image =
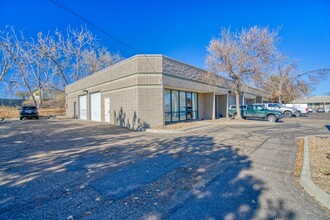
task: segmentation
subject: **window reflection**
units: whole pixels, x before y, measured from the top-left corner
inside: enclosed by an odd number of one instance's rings
[[[171,90],[167,89],[166,88],[164,97],[165,115],[165,122],[183,121],[186,120],[194,119],[198,119],[198,94],[193,92],[180,91],[176,90]]]

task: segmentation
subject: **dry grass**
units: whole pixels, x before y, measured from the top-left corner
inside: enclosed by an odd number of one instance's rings
[[[311,178],[316,185],[327,193],[330,194],[330,160],[330,155],[329,157],[330,151],[330,137],[310,137],[309,140],[309,146],[310,164]]]
[[[19,107],[0,107],[0,118],[4,118],[9,119],[18,118],[19,116]],[[39,115],[41,116],[45,116],[59,114],[63,114],[65,113],[65,109],[55,108],[53,109],[43,109],[39,110]]]
[[[65,114],[65,109],[62,109],[57,108],[53,109],[41,109],[39,112],[39,113],[41,116],[45,116],[59,114]]]
[[[296,156],[296,162],[295,166],[294,175],[296,177],[300,177],[302,169],[303,164],[304,150],[304,140],[302,137],[300,140],[299,138],[297,145],[298,143],[298,148]]]
[[[15,118],[19,117],[19,113],[18,108],[20,107],[0,107],[0,118],[4,118],[8,119]]]

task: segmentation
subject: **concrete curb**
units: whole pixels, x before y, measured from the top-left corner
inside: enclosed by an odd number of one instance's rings
[[[146,129],[145,132],[152,133],[167,134],[182,133],[184,132],[181,130],[168,130],[152,129]]]
[[[307,135],[304,139],[304,151],[303,166],[301,174],[300,183],[309,194],[313,196],[321,203],[326,207],[329,209],[330,207],[330,195],[326,193],[318,187],[315,184],[311,179],[310,174],[309,155],[308,137]]]
[[[168,130],[152,129],[147,129],[144,131],[151,133],[169,134],[185,133],[189,131],[199,130],[200,129],[213,126],[213,124],[204,124],[202,125],[196,126],[194,127],[181,129],[173,130]]]

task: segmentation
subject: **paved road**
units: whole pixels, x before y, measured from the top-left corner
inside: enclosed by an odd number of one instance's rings
[[[330,134],[326,126],[330,124],[330,114],[314,114],[307,118],[295,118],[285,119],[282,123],[274,124],[266,122],[257,126],[250,124],[210,127],[186,134],[161,135],[129,131],[103,123],[95,123],[72,120],[64,120],[14,121],[0,124],[0,219],[71,219],[165,219],[330,219],[329,214],[312,198],[302,190],[293,175],[296,150],[296,138],[311,134]]]

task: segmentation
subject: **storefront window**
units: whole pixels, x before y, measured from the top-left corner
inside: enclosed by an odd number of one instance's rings
[[[172,121],[178,121],[179,119],[179,92],[174,90],[172,90],[172,97],[171,95],[172,99]]]
[[[180,121],[182,120],[186,120],[186,92],[182,91],[179,92],[180,96]]]
[[[198,110],[198,102],[197,93],[192,93],[192,107],[193,115],[192,119],[196,119],[198,118],[197,114]]]
[[[164,102],[165,108],[165,122],[169,122],[182,121],[192,119],[198,119],[198,94],[196,93],[188,92],[184,91],[170,90],[166,89],[165,92]]]
[[[171,120],[171,90],[165,90],[164,100],[165,112],[165,120],[166,122],[170,122]]]
[[[171,91],[169,90],[165,90],[165,98],[164,102],[165,108],[165,112],[170,112],[171,110]]]
[[[191,92],[187,92],[187,111],[186,109],[187,113],[187,120],[193,119],[192,114],[192,94]]]

